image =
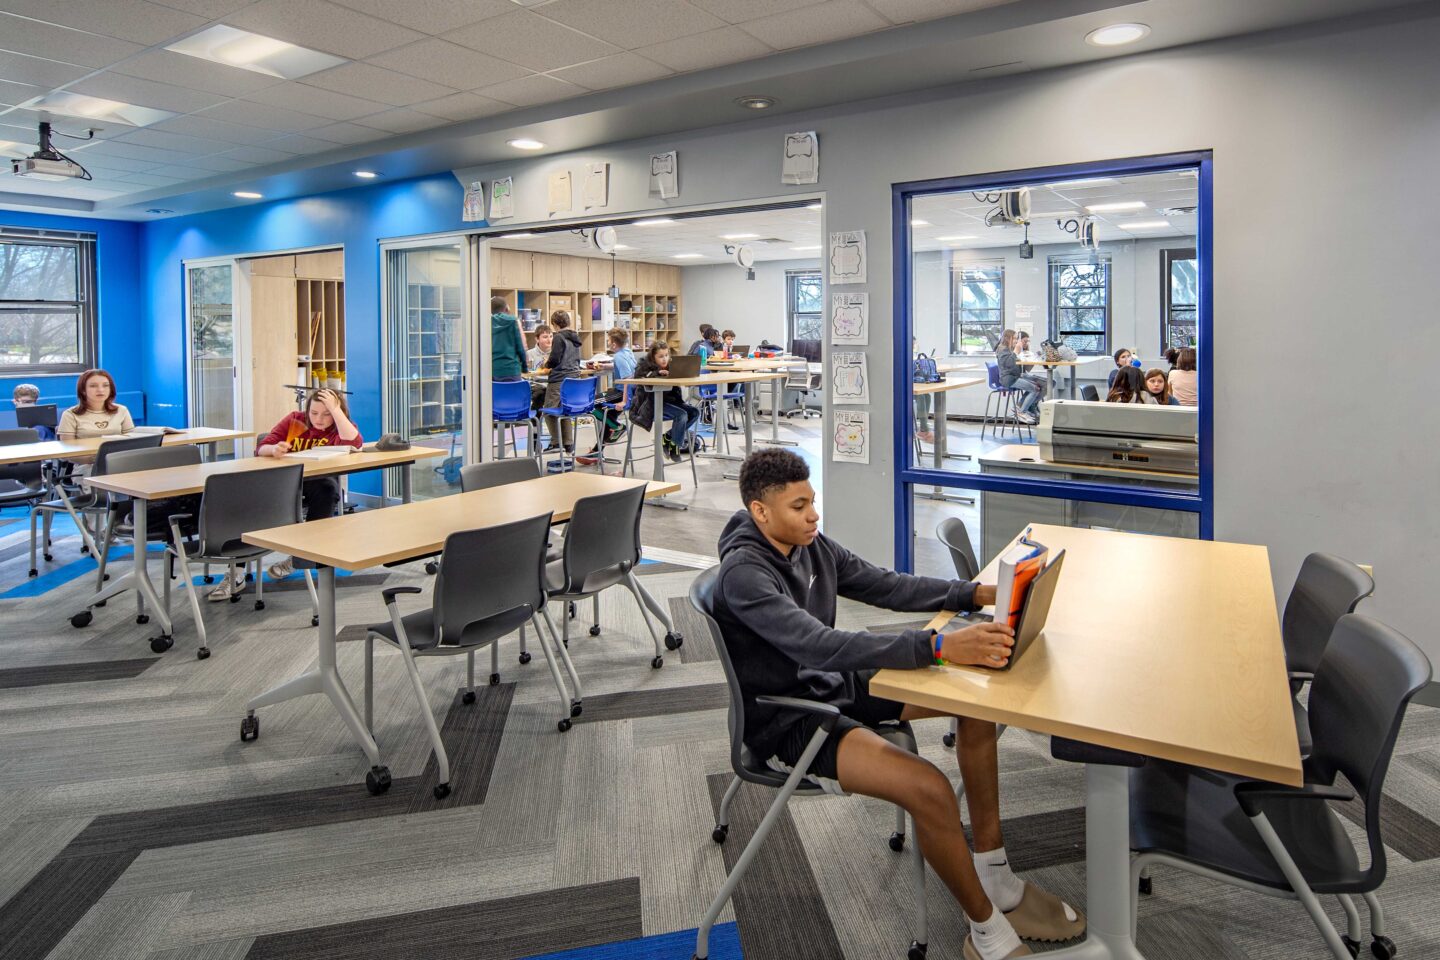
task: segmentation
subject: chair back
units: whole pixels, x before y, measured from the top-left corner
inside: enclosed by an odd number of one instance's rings
[[[786,376],[783,384],[783,388],[804,391],[810,390],[810,376],[808,366],[805,362],[786,368]]]
[[[1373,593],[1374,580],[1355,564],[1335,555],[1315,552],[1305,559],[1287,600],[1282,619],[1282,635],[1288,668],[1293,671],[1315,672],[1336,625],[1341,617],[1354,611],[1359,602]]]
[[[219,556],[249,552],[255,549],[240,539],[246,532],[299,523],[303,520],[301,489],[304,469],[303,464],[296,463],[259,470],[210,475],[206,480],[199,521],[199,555]]]
[[[978,575],[980,570],[966,526],[960,517],[948,517],[937,526],[936,537],[949,549],[958,579],[965,580],[974,580]]]
[[[539,611],[544,601],[546,549],[553,514],[547,514],[492,527],[452,533],[446,538],[433,593],[433,610],[438,642],[442,645],[459,645],[467,628],[478,622],[503,617],[510,625],[505,632],[519,627]]]
[[[466,465],[461,468],[459,473],[462,492],[470,492],[538,478],[542,475],[538,461],[531,457],[518,457]]]
[[[56,404],[47,404],[43,405],[33,405],[15,408],[15,415],[17,426],[22,428],[31,427],[47,427],[53,430],[58,426],[58,409]]]
[[[193,445],[173,445],[166,447],[161,447],[115,452],[110,454],[107,460],[107,469],[110,474],[117,474],[144,471],[199,464],[203,461],[199,448]]]
[[[715,618],[715,595],[719,577],[720,565],[716,564],[703,572],[693,581],[689,591],[690,603],[704,621],[724,671],[730,698],[728,714],[732,769],[743,777],[750,773],[743,741],[744,724],[744,702],[741,687],[718,623]]]
[[[718,386],[715,384],[703,384],[696,387],[698,397],[703,400],[708,401],[716,400],[718,396]]]
[[[560,406],[565,416],[578,416],[591,413],[594,409],[598,377],[571,377],[561,381]]]
[[[0,429],[0,446],[18,445],[39,442],[39,434],[37,430],[29,427]]]
[[[1088,401],[1097,402],[1101,399],[1098,390],[1094,385],[1088,384],[1081,386],[1081,395],[1084,400]]]
[[[90,471],[90,476],[100,476],[111,471],[108,466],[109,457],[120,452],[161,447],[164,435],[158,434],[144,434],[105,440],[98,446],[93,464]]]
[[[506,422],[525,421],[531,418],[531,390],[528,382],[521,380],[506,382],[496,382],[492,384],[492,420]]]
[[[1329,784],[1337,773],[1343,773],[1365,804],[1365,826],[1370,852],[1369,883],[1379,886],[1387,870],[1381,828],[1382,789],[1403,718],[1410,700],[1429,683],[1433,672],[1425,654],[1403,635],[1372,618],[1352,613],[1340,617],[1316,669],[1308,706],[1314,749],[1307,761],[1307,780],[1313,777]]]
[[[566,530],[562,563],[567,592],[579,592],[596,589],[598,579],[616,579],[638,564],[640,557],[640,517],[646,487],[643,483],[624,490],[583,498],[576,501]]]
[[[993,391],[1001,390],[1005,389],[1002,384],[998,364],[992,362],[986,364],[988,386]]]
[[[27,492],[40,492],[43,482],[42,463],[37,461],[0,466],[0,494]],[[38,430],[27,427],[12,429],[0,429],[0,447],[40,442]],[[5,482],[13,482],[13,488],[6,489],[12,485]],[[27,409],[22,407],[16,411]]]

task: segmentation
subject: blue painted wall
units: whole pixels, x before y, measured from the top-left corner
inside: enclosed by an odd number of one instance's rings
[[[138,394],[144,387],[144,300],[140,253],[143,225],[137,223],[0,210],[0,226],[89,232],[97,235],[96,258],[99,313],[98,363],[114,376],[119,392]],[[32,382],[39,386],[44,399],[74,403],[76,376],[68,375],[43,377],[0,377],[0,410],[9,411],[12,390],[17,383]]]

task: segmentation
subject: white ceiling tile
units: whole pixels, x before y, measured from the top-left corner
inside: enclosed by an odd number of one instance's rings
[[[281,83],[280,79],[252,71],[213,62],[160,49],[149,52],[112,68],[117,73],[191,88],[228,97],[243,96],[256,90]]]
[[[368,59],[367,63],[462,90],[468,90],[521,77],[530,72],[515,64],[438,38],[430,38],[408,46],[392,50]]]
[[[359,119],[358,123],[376,128],[391,134],[409,133],[448,125],[449,121],[408,109],[398,108]]]
[[[772,48],[749,34],[735,27],[728,27],[636,49],[635,53],[663,64],[678,71],[694,71],[761,57],[774,52]]]
[[[157,175],[168,176],[187,181],[217,176],[217,171],[201,169],[188,164],[169,164],[150,168]]]
[[[37,87],[31,84],[18,83],[0,79],[0,105],[16,105],[48,92],[43,88]]]
[[[93,67],[107,66],[142,50],[143,46],[122,40],[6,14],[0,14],[0,48]]]
[[[620,48],[527,11],[519,10],[445,34],[445,39],[537,71],[545,71],[584,62],[620,52]]]
[[[223,96],[165,83],[157,82],[110,72],[106,72],[72,84],[68,89],[74,92],[180,113],[187,113],[215,105],[225,100]]]
[[[91,71],[82,67],[0,50],[0,79],[18,83],[32,84],[48,89],[70,83]]]
[[[213,139],[231,143],[252,143],[267,135],[270,131],[263,131],[251,126],[226,122],[200,115],[173,118],[154,125],[151,129]]]
[[[205,155],[219,152],[232,148],[232,144],[210,139],[200,138],[147,128],[124,133],[116,139],[124,142],[200,155]]]
[[[296,110],[332,121],[349,120],[383,110],[386,104],[295,82],[289,82],[253,93],[245,99],[252,101]]]
[[[571,97],[582,95],[587,92],[584,88],[544,74],[534,75],[479,89],[476,93],[489,98],[518,106],[528,106],[553,102]]]
[[[446,97],[414,104],[415,110],[455,122],[480,118],[514,109],[512,105],[474,94],[463,92]]]
[[[628,49],[675,39],[718,28],[724,25],[724,21],[685,0],[558,0],[542,8],[541,15]]]
[[[148,45],[162,43],[205,25],[206,18],[146,0],[34,0],[5,0],[4,9],[14,14]]]
[[[255,0],[155,0],[163,5],[186,11],[211,19],[223,17],[243,7],[250,5]]]
[[[215,173],[230,172],[236,172],[252,168],[256,164],[236,158],[216,155],[207,157],[193,158],[189,162],[192,166]]]
[[[1016,0],[867,0],[868,5],[895,24],[922,21],[960,14],[1011,3]]]
[[[361,59],[421,38],[423,35],[394,24],[324,0],[262,0],[223,18],[226,23],[271,37],[353,59]]]
[[[120,178],[119,182],[144,186],[166,186],[181,182],[180,178],[160,175],[153,173],[133,173]]]
[[[457,92],[455,88],[438,84],[365,63],[351,63],[306,77],[305,84],[354,95],[394,106],[403,106],[422,101],[434,99]]]
[[[671,75],[672,71],[666,67],[633,53],[627,52],[554,72],[553,76],[592,90],[606,89],[644,82]]]
[[[196,156],[179,151],[150,147],[137,144],[114,141],[108,141],[93,147],[94,156],[120,157],[149,162],[153,165],[194,162]]]
[[[775,48],[783,49],[824,43],[869,33],[888,28],[890,24],[857,0],[829,0],[813,6],[752,20],[740,25],[742,29]]]
[[[693,4],[732,24],[816,4],[819,0],[688,0]]]
[[[305,132],[326,125],[326,119],[278,107],[260,104],[244,100],[231,100],[203,111],[203,117],[256,127],[281,133]],[[256,142],[261,137],[255,137],[249,142]]]
[[[219,156],[255,164],[263,164],[276,163],[294,158],[295,154],[285,151],[273,149],[268,146],[247,146],[227,151]]]
[[[298,134],[291,134],[265,142],[264,146],[297,154],[314,154],[336,149],[336,143],[309,137]]]
[[[509,0],[406,0],[402,3],[395,0],[336,0],[345,6],[434,36],[495,16],[514,11],[517,7]]]
[[[350,145],[369,142],[383,138],[388,135],[380,130],[351,123],[343,122],[320,127],[316,129],[304,131],[308,136],[331,141],[336,144]]]
[[[113,171],[118,173],[139,172],[156,169],[156,164],[150,161],[130,158],[98,154],[92,149],[75,149],[68,152],[79,162],[90,169]]]

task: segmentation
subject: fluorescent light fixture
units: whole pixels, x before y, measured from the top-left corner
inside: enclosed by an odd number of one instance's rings
[[[631,226],[642,227],[657,226],[671,224],[675,222],[672,218],[656,218],[636,221]]]
[[[913,219],[909,222],[911,227],[923,227],[930,226],[930,222],[920,219]]]
[[[215,25],[165,47],[170,51],[283,79],[291,80],[346,63],[346,59],[223,24]]]
[[[752,233],[736,233],[738,234],[721,235],[719,239],[728,240],[737,240],[758,238],[760,234]]]
[[[612,249],[617,250],[626,250],[635,249],[632,246],[624,244],[616,243]]]
[[[1102,178],[1088,178],[1073,180],[1063,181],[1047,184],[1046,186],[1052,189],[1072,187],[1086,187],[1115,184],[1120,182],[1113,178]]]
[[[944,236],[935,238],[936,240],[944,242],[951,242],[973,240],[977,239],[977,237],[973,235],[956,235],[952,236]]]
[[[145,126],[178,116],[173,112],[135,105],[123,102],[65,91],[56,91],[19,105],[27,109],[65,116],[133,126]]]
[[[1097,204],[1093,205],[1087,205],[1086,210],[1092,213],[1109,212],[1131,210],[1144,208],[1147,205],[1142,201],[1121,201]]]
[[[1078,216],[1078,212],[1072,209],[1060,211],[1034,212],[1029,216],[1032,221],[1037,221],[1051,219],[1066,219]]]
[[[697,253],[684,253],[673,255],[673,259],[702,259],[705,255]]]
[[[507,144],[512,147],[517,149],[529,151],[537,151],[545,148],[546,145],[541,141],[531,138],[518,138],[508,140]]]
[[[166,208],[148,208],[145,212],[152,215],[167,215],[176,212],[172,209]]]
[[[1115,225],[1126,230],[1136,230],[1159,229],[1167,228],[1172,225],[1166,220],[1152,220],[1150,221],[1120,222]]]
[[[244,199],[262,199],[263,195],[260,193],[252,191],[235,191],[232,195],[237,198]]]
[[[1123,45],[1136,42],[1148,36],[1151,31],[1149,26],[1141,23],[1118,23],[1105,26],[1092,31],[1085,36],[1085,41],[1092,45],[1105,47]]]
[[[816,211],[820,210],[824,207],[822,203],[814,203],[806,206],[806,210]]]
[[[378,178],[380,174],[374,171],[366,170],[357,170],[353,172],[355,177],[367,180]]]
[[[499,239],[515,239],[528,238],[535,235],[531,232],[519,232],[515,233],[512,233],[501,235]]]
[[[819,245],[815,245],[811,246],[798,246],[790,248],[794,251],[799,252],[817,251],[823,248]]]

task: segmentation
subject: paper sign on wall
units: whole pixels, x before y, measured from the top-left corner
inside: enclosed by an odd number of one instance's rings
[[[834,344],[868,345],[868,293],[843,293],[831,294],[831,339]]]
[[[572,176],[569,170],[553,173],[549,176],[547,209],[550,216],[571,212],[573,205],[573,191]]]
[[[670,151],[666,153],[652,155],[650,159],[650,194],[665,199],[670,199],[678,196],[678,151]]]
[[[818,137],[814,131],[785,134],[782,167],[782,184],[809,184],[818,182]]]
[[[505,219],[514,216],[513,177],[506,177],[493,180],[490,185],[490,220]]]
[[[475,181],[470,184],[464,195],[462,218],[463,222],[472,222],[485,220],[485,194],[483,182]]]
[[[834,432],[833,437],[832,460],[839,462],[849,462],[866,464],[870,462],[870,442],[869,413],[861,411],[835,410],[833,414]]]
[[[869,392],[869,384],[866,363],[866,354],[862,352],[831,351],[831,364],[832,400],[834,404],[866,404],[870,403]]]
[[[587,164],[585,170],[582,191],[582,204],[587,209],[608,206],[608,180],[609,162],[604,162]]]
[[[854,284],[866,282],[866,268],[867,260],[865,232],[861,231],[834,232],[830,233],[829,253],[829,284]]]
[[[1012,305],[1014,316],[1016,320],[1028,320],[1032,318],[1037,308],[1035,305],[1024,304],[1017,302]]]

